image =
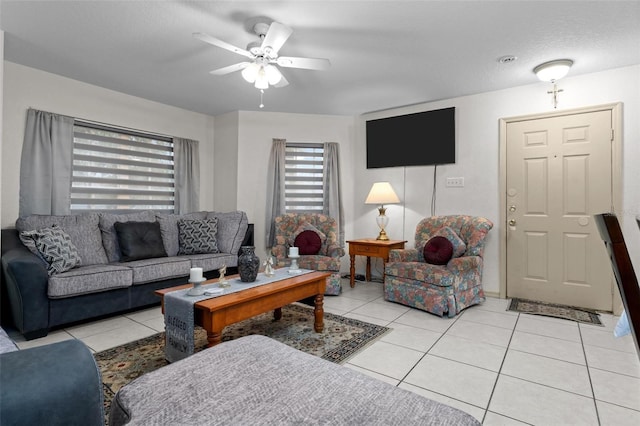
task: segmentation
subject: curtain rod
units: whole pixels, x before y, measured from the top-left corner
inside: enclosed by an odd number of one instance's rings
[[[94,125],[104,126],[109,127],[113,129],[118,129],[132,132],[136,132],[139,134],[144,134],[152,136],[156,136],[162,138],[173,140],[176,136],[167,135],[155,132],[152,132],[138,129],[134,129],[129,127],[102,122],[97,121],[73,116],[68,116],[74,119],[74,121],[80,122],[81,124]],[[29,106],[29,109],[46,112],[52,114],[63,115],[47,111],[40,110]]]
[[[154,132],[131,128],[123,126],[100,122],[93,120],[89,120],[81,118],[74,117],[74,121],[82,125],[95,126],[99,126],[108,129],[122,130],[131,133],[141,136],[151,136],[159,139],[171,141],[174,139],[174,136],[166,135]]]

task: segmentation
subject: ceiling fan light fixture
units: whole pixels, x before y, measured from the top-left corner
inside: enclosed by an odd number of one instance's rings
[[[260,66],[256,76],[255,83],[255,87],[258,89],[268,89],[269,85],[269,83],[266,71],[264,66]]]
[[[250,83],[254,83],[255,82],[259,72],[260,68],[259,64],[253,63],[248,66],[241,72],[242,76],[246,81]]]
[[[562,78],[567,75],[571,66],[573,65],[573,61],[568,59],[562,59],[560,60],[555,60],[543,63],[535,67],[533,71],[536,75],[541,81],[550,82],[554,82]]]
[[[278,68],[273,65],[270,64],[265,67],[265,72],[267,80],[270,85],[274,85],[278,84],[281,80],[282,79],[282,75],[278,69]]]

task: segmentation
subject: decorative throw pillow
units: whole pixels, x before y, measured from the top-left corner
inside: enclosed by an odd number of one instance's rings
[[[160,225],[160,229],[163,240],[164,247],[168,256],[171,257],[176,256],[179,250],[179,239],[178,220],[201,220],[207,218],[207,212],[203,211],[201,212],[197,212],[185,214],[168,214],[156,213],[156,220]]]
[[[217,244],[217,218],[210,219],[194,220],[178,220],[179,238],[179,248],[178,255],[198,254],[207,253],[220,253]]]
[[[159,222],[144,222],[131,221],[127,222],[118,222],[114,223],[121,255],[121,261],[125,262],[150,258],[165,257],[167,256],[163,243]]]
[[[327,238],[325,234],[313,225],[307,222],[305,222],[296,229],[290,236],[288,242],[289,246],[296,246],[295,242],[298,235],[305,231],[311,231],[317,234],[320,239],[321,243],[321,247],[325,245],[326,238]]]
[[[440,236],[435,236],[426,243],[423,250],[423,255],[426,262],[435,265],[446,265],[453,255],[453,245],[446,237]]]
[[[299,248],[299,255],[314,255],[318,254],[322,246],[322,241],[318,233],[311,230],[305,230],[298,234],[294,242],[294,246]]]
[[[78,250],[71,240],[68,234],[61,229],[55,226],[34,231],[28,231],[33,239],[35,246],[43,259],[47,264],[47,271],[49,276],[64,272],[69,270],[81,263],[81,259],[79,255]]]
[[[119,248],[117,234],[114,225],[117,222],[127,222],[131,221],[146,222],[150,222],[155,221],[155,213],[152,211],[143,211],[141,212],[126,214],[116,214],[103,212],[99,214],[99,226],[102,236],[103,245],[109,262],[116,262],[120,261],[121,254]]]
[[[19,232],[19,237],[21,241],[29,250],[31,252],[37,256],[41,260],[46,263],[46,261],[36,247],[35,236],[38,232],[38,230],[30,230],[28,231],[23,231]],[[53,225],[54,227],[57,225]]]
[[[453,247],[453,259],[461,256],[465,253],[466,249],[466,245],[462,239],[458,235],[454,230],[449,227],[444,227],[436,231],[433,236],[442,236],[448,239],[452,243]]]

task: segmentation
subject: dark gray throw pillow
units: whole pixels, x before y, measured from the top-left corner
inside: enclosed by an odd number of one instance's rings
[[[142,222],[130,221],[128,222],[116,222],[114,225],[116,232],[121,255],[121,261],[125,262],[144,259],[162,257],[168,257],[164,247],[160,230],[160,224],[157,222]]]
[[[212,219],[192,220],[186,220],[184,219],[178,220],[179,238],[179,250],[178,255],[184,255],[210,253],[219,253],[217,242],[217,217]]]

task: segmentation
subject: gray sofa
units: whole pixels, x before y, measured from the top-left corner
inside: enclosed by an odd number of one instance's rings
[[[100,426],[104,425],[103,394],[101,376],[91,351],[80,340],[70,340],[23,350],[19,350],[5,332],[0,328],[0,423],[4,426],[23,425]]]
[[[350,369],[297,350],[264,336],[251,335],[217,345],[177,362],[142,376],[121,388],[111,402],[109,425],[222,425],[461,425],[480,425],[478,421],[467,413],[375,379]]]
[[[237,266],[238,252],[241,246],[253,244],[251,228],[244,212],[200,212],[183,215],[163,214],[147,211],[130,214],[94,213],[63,216],[42,216],[36,215],[18,219],[16,229],[2,230],[2,285],[3,313],[9,309],[13,324],[28,340],[46,335],[51,328],[159,303],[155,290],[186,283],[191,267],[201,267],[208,278],[217,277],[217,270],[225,264],[232,273]],[[46,263],[34,247],[28,248],[19,237],[19,232],[50,228],[55,225],[66,233],[80,258],[80,264],[69,270],[49,276]],[[135,228],[138,224],[158,223],[162,241],[158,244],[168,256],[137,259],[132,255],[125,261],[115,226],[116,222],[127,223]],[[202,222],[206,219],[217,221],[217,253],[191,254],[182,255],[178,223],[181,219]],[[30,240],[23,238],[28,246]]]

